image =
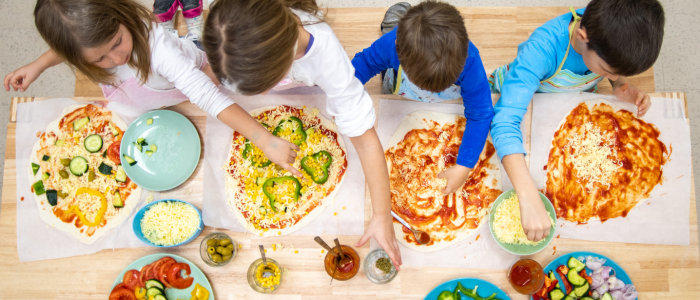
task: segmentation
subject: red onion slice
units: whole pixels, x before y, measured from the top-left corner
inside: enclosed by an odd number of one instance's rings
[[[608,290],[608,285],[606,284],[604,284],[595,289],[595,291],[600,295],[601,295],[605,294]]]
[[[586,267],[591,270],[595,271],[600,269],[602,268],[602,264],[600,262],[590,261],[590,260],[586,262]]]
[[[623,300],[634,300],[638,297],[638,293],[636,292],[632,292],[628,293],[624,293],[622,297]]]
[[[592,278],[591,288],[594,289],[598,288],[599,287],[605,283],[605,279],[599,274],[594,274],[590,277]]]
[[[621,300],[623,299],[623,295],[622,291],[613,291],[609,293],[613,300]]]
[[[601,295],[599,294],[597,290],[593,290],[591,293],[591,297],[594,299],[599,299]]]

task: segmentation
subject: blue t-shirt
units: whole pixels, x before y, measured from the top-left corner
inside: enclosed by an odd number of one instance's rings
[[[569,26],[573,18],[572,13],[567,13],[549,21],[535,30],[527,40],[518,46],[518,54],[505,77],[501,90],[501,96],[495,107],[496,113],[491,126],[491,134],[500,159],[507,155],[521,153],[525,153],[520,125],[533,95],[539,89],[540,81],[545,80],[554,75],[565,56],[570,39]],[[585,75],[590,73],[581,56],[571,47],[563,68],[579,75]],[[585,8],[575,10],[579,16],[583,15]]]
[[[467,122],[457,159],[457,164],[471,168],[477,163],[488,135],[489,129],[494,113],[488,81],[478,50],[473,43],[469,42],[467,59],[463,70],[454,84],[461,87],[461,94],[465,108],[464,112]],[[355,71],[355,76],[364,84],[382,71],[391,68],[398,70],[400,64],[395,44],[397,27],[392,31],[382,36],[369,47],[356,54],[352,61]]]

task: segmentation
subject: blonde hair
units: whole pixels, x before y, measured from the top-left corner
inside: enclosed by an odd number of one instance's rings
[[[92,48],[102,46],[113,38],[119,30],[120,25],[124,25],[133,37],[133,54],[128,62],[129,66],[137,70],[137,76],[141,83],[145,83],[150,73],[150,54],[149,35],[152,28],[153,17],[148,9],[132,0],[38,0],[34,12],[36,26],[42,37],[52,50],[72,68],[81,72],[92,81],[98,83],[109,84],[113,82],[113,75],[101,68],[85,60],[82,54],[82,48]]]
[[[203,46],[213,71],[219,80],[229,86],[234,85],[237,91],[245,95],[260,94],[272,88],[285,77],[294,59],[293,50],[299,34],[299,21],[290,9],[296,9],[317,17],[314,23],[323,22],[324,18],[319,16],[319,7],[314,0],[219,0],[210,6],[210,11],[205,23],[203,38]]]

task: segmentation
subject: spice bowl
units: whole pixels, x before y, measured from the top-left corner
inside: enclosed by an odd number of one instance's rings
[[[213,232],[206,236],[202,241],[200,245],[200,255],[202,260],[208,265],[214,267],[221,267],[226,265],[235,258],[238,246],[232,238],[223,232]],[[231,243],[224,246],[219,243],[227,239]],[[229,253],[230,250],[230,257],[226,261],[226,256],[218,252]],[[212,254],[210,248],[215,248]],[[219,258],[215,258],[215,254],[219,256]],[[226,250],[220,249],[221,248],[226,248]]]
[[[385,258],[391,263],[391,261],[388,254],[383,249],[379,248],[370,252],[365,259],[363,267],[366,277],[372,282],[376,284],[385,284],[391,282],[395,278],[398,272],[394,267],[392,263],[391,265],[391,270],[387,273],[381,270],[376,266],[377,262],[380,258]]]
[[[270,258],[266,258],[267,263],[267,267],[271,268],[275,275],[266,278],[262,278],[262,274],[265,267],[261,258],[257,258],[250,266],[247,273],[247,279],[249,284],[254,291],[261,293],[271,293],[277,289],[283,280],[282,268],[276,261]],[[268,279],[273,282],[271,284],[267,283]]]
[[[352,262],[346,265],[347,270],[340,269],[336,270],[338,266],[338,261],[335,256],[335,255],[329,252],[324,259],[324,263],[325,269],[328,275],[339,281],[344,281],[352,279],[359,271],[360,260],[359,256],[356,251],[352,248],[345,245],[341,245],[342,250],[343,254],[350,257]],[[335,253],[338,253],[336,246],[333,249]]]

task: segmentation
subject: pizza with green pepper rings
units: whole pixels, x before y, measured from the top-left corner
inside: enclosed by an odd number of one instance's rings
[[[321,214],[327,204],[333,200],[344,178],[347,167],[347,158],[345,144],[331,121],[320,115],[318,109],[313,108],[284,106],[274,106],[261,108],[251,111],[251,115],[274,135],[298,145],[300,149],[292,166],[302,172],[303,177],[297,178],[287,171],[271,162],[262,151],[238,132],[234,132],[228,163],[225,167],[227,200],[236,217],[248,230],[260,236],[277,236],[291,233],[305,226]]]

